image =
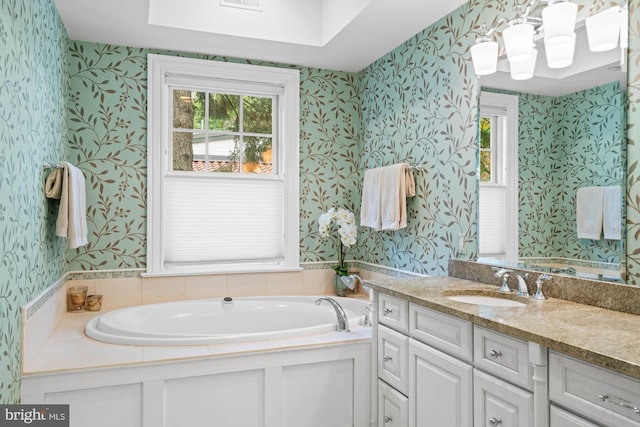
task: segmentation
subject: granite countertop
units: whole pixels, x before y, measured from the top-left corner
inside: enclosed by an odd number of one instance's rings
[[[420,278],[367,281],[367,285],[378,291],[405,299],[413,303],[445,313],[520,339],[537,343],[570,356],[640,379],[640,316],[554,298],[541,301],[517,297],[513,294],[499,294],[496,286],[453,277],[426,277]],[[445,296],[466,293],[492,295],[526,302],[525,307],[501,307],[470,304],[450,300]]]

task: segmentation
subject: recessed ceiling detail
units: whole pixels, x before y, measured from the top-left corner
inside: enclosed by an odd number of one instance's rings
[[[270,0],[263,2],[259,0],[222,0],[218,2],[209,0],[149,0],[149,24],[194,31],[311,46],[324,46],[357,17],[365,8],[371,4],[372,0],[310,0],[306,1],[294,0]]]
[[[430,0],[263,0],[263,12],[220,6],[220,0],[54,0],[71,40],[101,43],[132,47],[196,53],[341,71],[358,72],[427,27],[464,4],[469,0],[434,1]],[[289,18],[286,22],[280,21],[287,29],[275,28],[273,23],[260,23],[261,33],[246,34],[245,30],[260,16],[268,15],[273,4],[279,4],[279,13]],[[220,18],[213,15],[214,10],[221,10],[234,15],[235,29],[229,27],[229,22],[223,22],[227,31],[223,31],[219,25]],[[271,25],[268,29],[261,27]]]

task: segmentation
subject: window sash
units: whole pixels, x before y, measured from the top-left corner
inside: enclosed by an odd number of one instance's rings
[[[164,275],[299,270],[299,71],[295,70],[148,54],[148,61],[148,125],[149,129],[148,138],[148,191],[147,276]],[[180,171],[172,172],[169,153],[171,133],[167,131],[173,124],[168,106],[171,100],[169,87],[177,84],[181,87],[229,93],[230,88],[249,95],[278,97],[274,106],[273,133],[278,139],[273,161],[278,163],[278,175],[240,174],[203,174]],[[211,213],[212,201],[230,194],[214,192],[233,189],[233,196],[248,194],[235,185],[247,185],[255,191],[252,197],[262,197],[272,202],[268,210],[254,202],[241,213],[232,215],[237,225],[220,227],[216,230],[184,231],[185,224],[176,219],[183,218],[180,209],[188,205],[207,206],[203,211]],[[171,240],[181,233],[191,233],[187,242],[190,246],[194,239],[206,242],[215,235],[214,248],[206,249],[218,253],[185,258]],[[240,249],[236,258],[220,255],[220,247],[236,246],[237,231],[251,237],[252,241]],[[264,253],[256,254],[254,248],[257,238],[279,242]],[[279,209],[277,225],[265,223]],[[219,233],[235,229],[224,242]],[[202,220],[195,220],[186,225],[203,224]],[[177,231],[166,235],[166,230],[175,227]],[[167,222],[167,212],[174,217]],[[187,189],[194,189],[187,198]]]

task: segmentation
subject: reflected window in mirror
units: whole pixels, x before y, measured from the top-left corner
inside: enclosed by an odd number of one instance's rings
[[[518,119],[518,96],[492,93],[482,93],[479,122],[480,132],[479,157],[479,237],[479,253],[481,257],[505,260],[517,260],[517,212],[517,163],[518,139],[517,135]]]

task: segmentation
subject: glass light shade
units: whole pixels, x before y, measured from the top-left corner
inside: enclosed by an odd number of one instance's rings
[[[570,66],[573,62],[575,47],[576,34],[573,32],[571,39],[559,38],[548,40],[545,36],[545,49],[548,68],[562,68]]]
[[[533,77],[537,58],[537,49],[533,49],[533,52],[529,59],[515,62],[510,62],[510,72],[512,80],[524,80],[529,79]]]
[[[575,26],[578,8],[577,4],[570,2],[557,2],[545,7],[542,11],[542,16],[545,39],[551,40],[560,39],[570,39],[575,30]]]
[[[620,44],[621,48],[626,49],[628,46],[628,34],[629,30],[628,13],[628,8],[623,8],[620,13]]]
[[[516,62],[528,59],[532,55],[533,47],[534,28],[532,24],[522,23],[507,27],[503,32],[503,38],[509,62]]]
[[[613,49],[618,46],[618,40],[621,33],[621,12],[620,8],[616,6],[605,10],[595,15],[591,16],[586,19],[586,26],[589,49],[594,52],[601,52]]]
[[[480,76],[494,73],[497,69],[498,49],[498,43],[494,41],[488,41],[477,43],[471,47],[471,52],[473,64],[476,75]]]

